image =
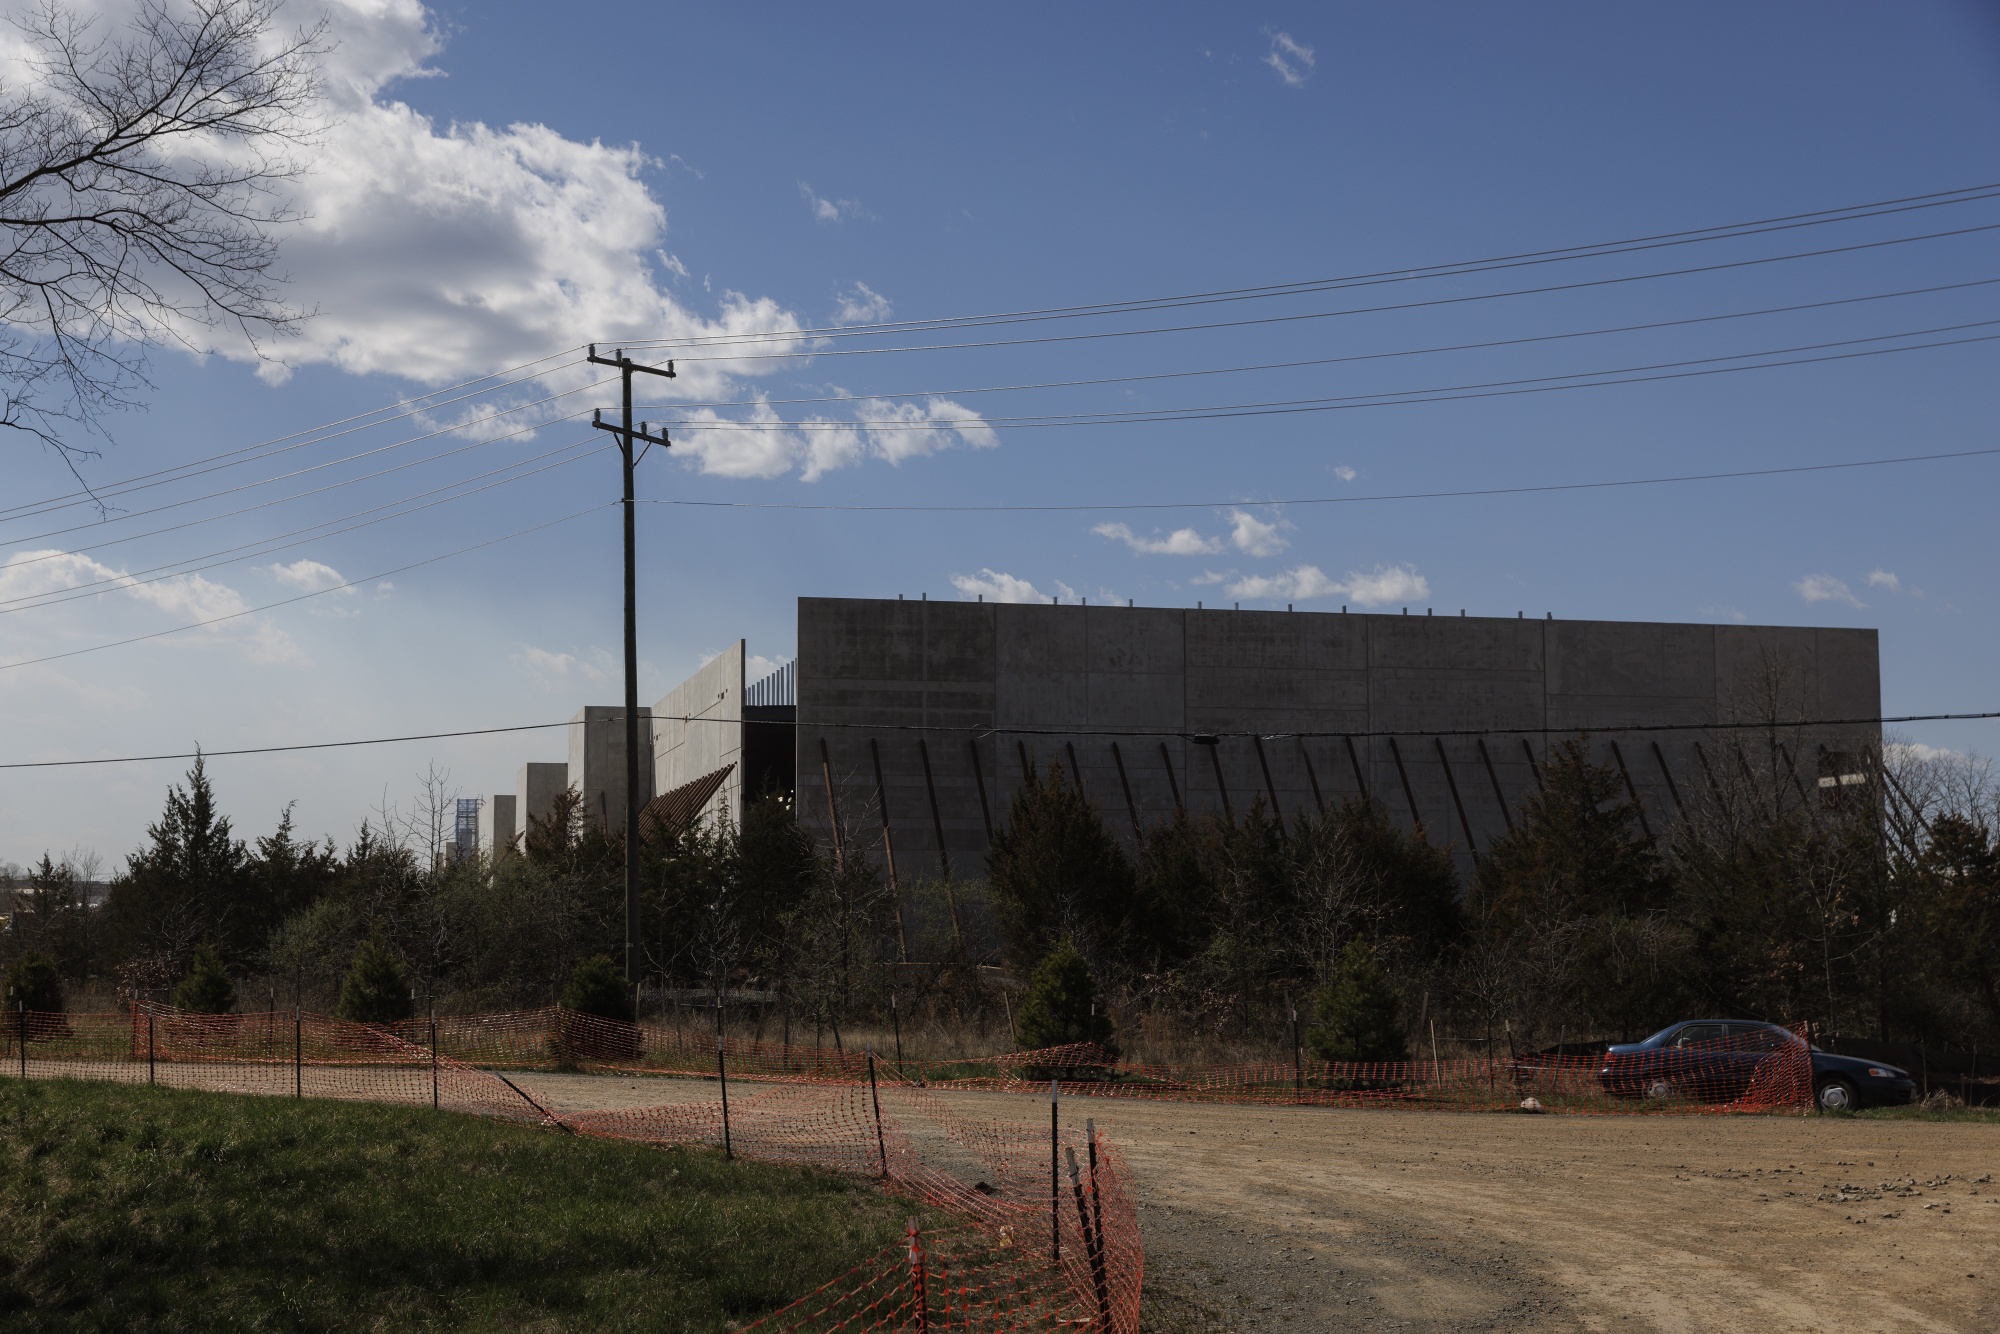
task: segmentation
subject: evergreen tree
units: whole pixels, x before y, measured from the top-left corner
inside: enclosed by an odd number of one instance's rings
[[[233,1011],[237,999],[236,990],[227,970],[211,945],[205,942],[195,951],[190,969],[174,991],[173,1003],[177,1008],[198,1013],[223,1014]]]
[[[360,943],[343,983],[336,1011],[338,1017],[357,1023],[387,1024],[409,1018],[415,1009],[407,976],[395,957],[378,941],[372,938]]]
[[[1016,1021],[1016,1041],[1023,1051],[1086,1042],[1095,1043],[1115,1058],[1118,1052],[1113,1023],[1102,1008],[1088,964],[1069,942],[1063,941],[1044,957],[1031,978]]]
[[[1316,1022],[1305,1037],[1310,1048],[1319,1059],[1336,1062],[1393,1062],[1407,1059],[1408,1039],[1401,1021],[1401,1001],[1382,972],[1371,945],[1357,937],[1344,950],[1337,979],[1316,995]]]
[[[56,1013],[65,1009],[59,969],[47,954],[31,949],[16,957],[8,966],[4,999],[6,1010],[11,1014],[24,1007],[31,1012]]]
[[[1100,814],[1057,762],[1051,762],[1044,774],[1033,775],[1016,790],[1007,824],[996,833],[987,855],[990,898],[1008,958],[1017,968],[1032,969],[1065,937],[1097,955],[1119,941],[1132,915],[1135,881],[1132,865]]]
[[[597,954],[582,961],[572,971],[561,996],[561,1006],[577,1013],[630,1022],[634,1017],[634,992],[607,955]]]
[[[150,957],[169,967],[169,978],[182,967],[199,941],[213,941],[225,962],[240,962],[263,944],[264,918],[246,901],[248,852],[233,836],[230,821],[220,813],[200,756],[186,775],[186,787],[170,787],[161,820],[148,828],[149,845],[129,857],[129,870],[113,885],[107,910],[119,946],[128,957]]]

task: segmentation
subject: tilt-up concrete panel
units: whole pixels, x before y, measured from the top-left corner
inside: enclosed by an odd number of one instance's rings
[[[651,713],[653,794],[664,794],[730,765],[729,777],[700,813],[701,817],[733,820],[741,815],[743,798],[744,710],[746,643],[740,639],[658,700]]]
[[[569,785],[567,764],[531,762],[522,766],[517,776],[516,788],[517,808],[523,840],[541,824],[546,823],[552,816],[556,799]]]
[[[569,747],[568,778],[581,797],[584,818],[613,835],[622,835],[627,820],[626,723],[623,706],[586,706],[573,717],[567,730]],[[642,805],[653,797],[652,726],[649,708],[640,707],[638,723],[641,751],[638,768],[642,790],[638,795]]]
[[[517,817],[517,794],[495,794],[480,807],[478,846],[491,862],[519,850]]]

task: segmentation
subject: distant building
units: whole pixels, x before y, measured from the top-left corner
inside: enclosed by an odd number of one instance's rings
[[[1588,731],[1593,757],[1619,771],[1655,831],[1676,817],[1716,756],[1717,725],[1776,717],[1819,721],[1785,731],[1804,785],[1853,783],[1862,756],[1880,744],[1878,639],[1874,629],[1794,628],[1469,617],[800,598],[796,661],[764,681],[744,681],[747,646],[739,641],[647,711],[649,802],[675,819],[736,817],[747,796],[771,789],[794,793],[800,823],[817,837],[913,874],[981,875],[987,844],[1027,771],[1060,763],[1124,837],[1179,810],[1240,814],[1259,801],[1285,819],[1360,795],[1457,850],[1464,863],[1512,826],[1552,743]],[[572,729],[569,783],[583,773],[586,813],[622,830],[623,731],[613,710],[592,706]]]

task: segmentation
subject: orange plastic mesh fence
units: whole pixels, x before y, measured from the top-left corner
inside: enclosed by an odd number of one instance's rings
[[[543,1044],[512,1047],[515,1063],[547,1065],[551,1059],[632,1062],[646,1045],[632,1027],[558,1012],[498,1017],[500,1024],[460,1020],[451,1045],[443,1023],[432,1046],[428,1022],[394,1031],[311,1014],[198,1015],[161,1007],[137,1007],[124,1014],[20,1014],[0,1021],[0,1076],[97,1079],[244,1093],[404,1103],[550,1125],[576,1133],[665,1145],[712,1145],[746,1158],[829,1169],[871,1179],[958,1219],[960,1226],[911,1241],[762,1322],[768,1330],[1033,1330],[1062,1328],[1136,1334],[1143,1270],[1136,1209],[1121,1158],[1095,1134],[965,1118],[931,1090],[900,1080],[865,1054],[818,1062],[799,1052],[751,1052],[741,1063],[724,1047],[729,1097],[719,1083],[674,1085],[687,1098],[651,1106],[554,1115],[546,1098],[525,1083],[466,1062],[467,1033],[486,1042],[488,1054],[510,1052],[504,1040],[539,1030]],[[702,1073],[716,1070],[712,1037]]]
[[[532,1123],[544,1122],[546,1101],[517,1084],[379,1028],[308,1013],[200,1014],[142,1005],[124,1013],[14,1013],[0,1025],[0,1075],[107,1080],[240,1093],[327,1098],[418,1105]]]
[[[1071,1094],[1199,1101],[1422,1108],[1485,1111],[1522,1108],[1577,1113],[1806,1110],[1812,1103],[1811,1057],[1804,1040],[1761,1030],[1638,1053],[1435,1059],[1388,1063],[1331,1063],[1315,1059],[1208,1066],[1120,1063],[1092,1044],[1081,1044],[948,1062],[878,1062],[879,1081],[946,1089],[1028,1092],[1057,1078]],[[655,1024],[631,1024],[553,1009],[437,1019],[439,1047],[462,1061],[490,1068],[530,1069],[566,1066],[714,1078],[717,1068],[717,1037]],[[858,1084],[867,1080],[868,1062],[864,1053],[727,1037],[721,1044],[730,1077],[769,1082]],[[424,1041],[424,1021],[412,1021],[401,1029],[414,1042]]]

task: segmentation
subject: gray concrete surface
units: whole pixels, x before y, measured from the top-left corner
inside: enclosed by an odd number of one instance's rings
[[[567,770],[569,784],[579,791],[585,818],[613,834],[622,834],[626,824],[626,732],[623,706],[598,706],[584,706],[572,719],[567,730],[569,751]],[[650,710],[642,706],[639,714],[641,803],[653,797],[652,727]]]
[[[742,809],[746,644],[740,639],[660,699],[652,710],[654,793],[666,793],[727,766],[733,766],[728,779],[701,814],[705,819],[727,811],[733,819]]]
[[[568,765],[561,763],[530,763],[522,766],[517,777],[516,789],[517,809],[521,832],[524,838],[537,822],[546,821],[552,813],[556,796],[568,787]]]
[[[486,801],[480,809],[478,842],[479,850],[492,860],[518,850],[517,794],[496,794]]]
[[[823,840],[837,817],[845,841],[880,861],[892,852],[900,875],[980,874],[989,828],[1002,822],[1025,765],[1063,764],[1122,833],[1169,816],[1178,798],[1191,811],[1245,810],[1260,797],[1287,817],[1366,791],[1406,825],[1419,818],[1434,841],[1454,846],[1463,863],[1498,836],[1537,784],[1535,769],[1551,743],[1589,729],[1593,758],[1622,767],[1658,829],[1703,779],[1693,746],[1709,732],[1635,730],[1658,724],[1873,717],[1881,710],[1875,630],[803,598],[798,602],[798,805],[801,821]],[[1787,741],[1810,785],[1820,747],[1844,753],[1880,742],[1877,726],[1788,729]],[[1229,733],[1214,747],[1193,743],[1188,733]]]

